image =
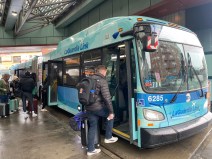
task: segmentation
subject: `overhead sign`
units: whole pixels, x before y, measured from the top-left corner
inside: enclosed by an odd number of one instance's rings
[[[1,58],[2,62],[11,62],[12,60],[12,56],[8,55],[3,56]]]

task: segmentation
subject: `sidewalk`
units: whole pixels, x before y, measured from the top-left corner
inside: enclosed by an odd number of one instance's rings
[[[117,158],[119,157],[125,159],[190,159],[210,159],[212,155],[212,126],[200,133],[182,141],[153,149],[140,149],[134,145],[131,144],[127,141],[120,138],[118,142],[113,144],[107,144],[101,143],[102,152],[101,153],[91,157],[87,157],[85,149],[81,149],[81,142],[80,133],[74,131],[69,127],[68,122],[70,114],[63,112],[59,109],[48,107],[48,112],[39,112],[38,117],[33,118],[31,117],[25,120],[21,110],[9,116],[9,117],[0,119],[0,159],[84,159],[88,158],[97,159],[106,159]]]
[[[212,157],[212,129],[208,134],[208,135],[205,140],[200,146],[196,152],[191,158],[192,159],[211,159]]]
[[[0,159],[83,159],[87,158],[86,151],[81,148],[81,141],[79,135],[75,132],[71,130],[68,124],[64,124],[57,119],[48,112],[39,112],[38,117],[33,118],[31,117],[25,120],[21,110],[12,114],[8,117],[0,119]],[[110,159],[110,157],[103,152],[93,157],[96,159]]]

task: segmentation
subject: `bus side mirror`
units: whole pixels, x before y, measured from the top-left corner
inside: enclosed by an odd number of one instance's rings
[[[147,52],[153,52],[157,50],[159,44],[158,37],[157,33],[154,32],[150,34],[147,34],[144,36],[142,40],[143,44],[143,50]]]

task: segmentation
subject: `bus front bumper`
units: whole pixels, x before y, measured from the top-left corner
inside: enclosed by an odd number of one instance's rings
[[[212,113],[208,112],[207,114],[201,117],[188,122],[164,128],[157,128],[145,129],[141,129],[141,147],[144,148],[151,148],[156,147],[174,142],[176,142],[191,136],[198,133],[208,127],[212,120]]]

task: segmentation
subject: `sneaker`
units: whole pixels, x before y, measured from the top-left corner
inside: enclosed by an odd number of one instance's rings
[[[32,117],[37,117],[37,113],[36,115],[33,111],[32,113]]]
[[[115,143],[118,139],[118,137],[113,137],[113,136],[109,139],[104,139],[104,142],[107,143]]]
[[[40,110],[43,112],[48,111],[45,109],[46,108]]]
[[[29,117],[27,113],[27,112],[22,113],[24,114],[24,118],[27,119]]]
[[[101,149],[96,149],[91,152],[87,152],[88,157],[89,156],[100,153],[101,151]]]

